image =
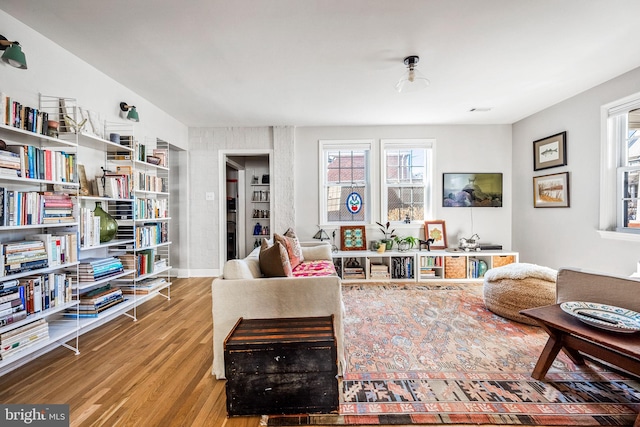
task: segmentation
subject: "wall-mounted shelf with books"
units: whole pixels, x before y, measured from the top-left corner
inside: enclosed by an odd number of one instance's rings
[[[72,290],[78,278],[78,213],[77,138],[60,138],[58,133],[47,134],[47,119],[58,122],[59,112],[57,107],[49,108],[41,102],[38,106],[25,106],[3,94],[0,97],[0,138],[6,143],[6,150],[0,150],[0,238],[2,266],[0,275],[0,373],[14,369],[44,351],[63,345],[78,354],[78,323],[65,321],[62,313],[77,309],[79,300]]]
[[[52,349],[62,345],[79,354],[78,339],[80,335],[121,315],[136,319],[138,306],[156,295],[170,296],[170,272],[168,230],[170,219],[168,212],[169,144],[159,139],[146,139],[143,145],[136,140],[131,122],[110,122],[101,119],[100,114],[81,107],[75,99],[39,95],[39,106],[25,106],[4,94],[0,94],[0,138],[9,146],[5,153],[0,149],[0,204],[0,215],[12,215],[13,220],[0,218],[0,242],[27,241],[30,235],[74,235],[74,243],[65,243],[76,250],[74,258],[55,263],[39,254],[35,264],[18,264],[18,270],[5,272],[7,255],[3,254],[3,268],[0,272],[0,304],[17,299],[28,287],[29,305],[10,302],[11,307],[25,305],[24,313],[4,315],[0,307],[0,343],[5,344],[29,336],[37,339],[17,343],[11,352],[0,351],[0,376]],[[109,242],[84,241],[88,218],[82,217],[93,211],[97,202],[118,221],[118,234]],[[33,212],[25,210],[24,221],[15,221],[16,212],[10,208],[9,198],[24,194],[25,200],[44,202],[45,217],[35,217]],[[52,207],[48,215],[46,200],[50,194],[68,194],[72,201],[71,205]],[[99,259],[97,268],[111,268],[118,263],[122,264],[105,276],[87,277],[87,262]],[[61,291],[65,301],[55,304],[58,294],[48,286],[50,280],[67,284]],[[137,234],[154,239],[138,246]],[[53,248],[60,239],[55,237],[50,241],[45,239],[44,245]],[[145,215],[139,215],[135,207],[144,207]],[[156,242],[156,234],[163,236]],[[34,295],[40,303],[33,303]],[[22,266],[33,268],[23,271]],[[137,265],[142,259],[144,266]]]

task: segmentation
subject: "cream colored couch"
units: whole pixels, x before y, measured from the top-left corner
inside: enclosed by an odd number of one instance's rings
[[[336,276],[310,277],[283,277],[265,278],[261,276],[258,260],[259,247],[244,259],[227,261],[223,267],[223,277],[214,279],[212,283],[213,347],[213,364],[212,373],[218,379],[225,379],[224,358],[224,341],[239,318],[267,318],[312,317],[333,315],[338,355],[338,372],[342,376],[345,364],[343,341],[343,308],[340,277]],[[302,251],[305,261],[320,260],[331,260],[331,245],[324,243],[302,243]]]
[[[556,283],[556,303],[571,301],[581,301],[607,304],[640,312],[640,280],[632,278],[571,268],[563,268],[558,271]]]

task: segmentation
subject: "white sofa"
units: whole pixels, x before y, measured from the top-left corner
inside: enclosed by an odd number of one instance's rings
[[[213,347],[213,364],[212,373],[218,379],[225,379],[224,350],[224,341],[239,318],[277,318],[326,316],[333,315],[338,355],[338,373],[342,376],[345,365],[344,351],[343,314],[344,309],[342,301],[341,282],[339,276],[297,277],[276,277],[268,278],[262,277],[259,266],[259,248],[255,248],[245,259],[227,261],[224,266],[222,277],[214,279],[212,283]],[[331,245],[324,243],[304,243],[301,248],[305,261],[322,260],[331,260]]]

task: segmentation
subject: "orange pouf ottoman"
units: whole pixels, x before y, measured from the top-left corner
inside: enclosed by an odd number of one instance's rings
[[[520,310],[554,304],[556,300],[556,284],[557,270],[529,263],[513,263],[507,265],[490,269],[484,274],[483,292],[484,302],[487,309],[500,316],[522,323],[537,325],[534,320],[520,314]]]

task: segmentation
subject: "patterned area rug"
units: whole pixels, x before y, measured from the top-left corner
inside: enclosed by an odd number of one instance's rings
[[[462,424],[550,425],[632,425],[640,408],[640,383],[594,364],[580,367],[574,365],[561,353],[547,375],[545,382],[533,380],[530,375],[548,336],[539,328],[506,320],[486,310],[482,300],[482,287],[476,284],[444,286],[363,284],[343,286],[343,296],[346,309],[345,328],[345,342],[348,369],[341,383],[341,396],[339,414],[265,417],[262,422],[267,425]]]

